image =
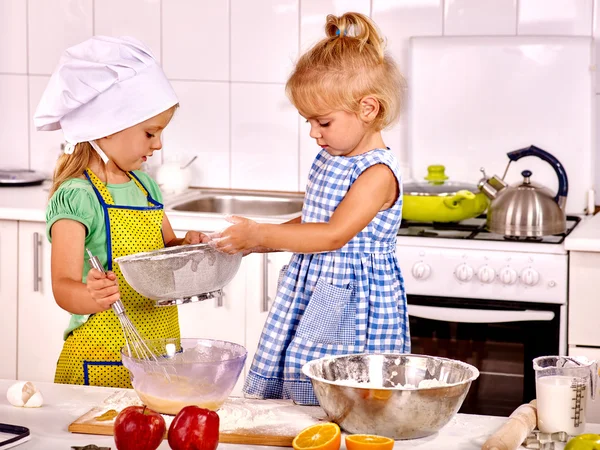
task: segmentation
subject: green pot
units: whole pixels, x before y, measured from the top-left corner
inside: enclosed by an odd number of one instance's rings
[[[430,222],[457,222],[478,216],[484,212],[489,205],[489,199],[473,184],[449,181],[445,173],[445,167],[440,165],[433,165],[428,167],[428,174],[425,178],[426,182],[409,182],[403,185],[403,203],[402,218],[409,221]]]

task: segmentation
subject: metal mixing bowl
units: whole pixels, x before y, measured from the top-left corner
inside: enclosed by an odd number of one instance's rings
[[[225,341],[206,339],[180,338],[182,339],[164,339],[143,341],[158,358],[158,362],[129,357],[126,346],[121,351],[123,365],[129,370],[132,384],[141,401],[152,409],[161,413],[176,415],[185,405],[194,405],[216,411],[225,401],[236,384],[244,365],[247,355],[246,349],[241,345]]]
[[[221,294],[221,289],[232,280],[239,268],[242,257],[241,253],[233,255],[220,252],[207,244],[196,244],[163,248],[155,251],[139,253],[121,257],[115,259],[121,269],[126,281],[140,294],[156,301],[158,306],[175,304],[179,304],[211,298]]]
[[[480,375],[478,369],[464,362],[431,356],[399,354],[357,354],[321,358],[305,364],[302,371],[311,380],[317,399],[329,418],[349,433],[382,435],[395,439],[411,439],[431,435],[447,424],[460,408],[467,394],[472,381]],[[438,380],[449,384],[437,387],[407,388],[401,387],[407,384],[418,386],[422,380]]]

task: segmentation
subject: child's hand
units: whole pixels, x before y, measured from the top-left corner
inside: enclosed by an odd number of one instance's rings
[[[102,311],[110,309],[112,304],[120,299],[117,277],[113,272],[108,272],[105,274],[96,269],[92,269],[88,272],[87,281],[87,290],[94,301],[100,306]]]
[[[185,236],[181,244],[182,245],[187,245],[203,243],[207,243],[211,240],[208,236],[203,233],[196,231],[188,231]]]
[[[226,253],[233,254],[240,252],[247,254],[251,252],[258,247],[261,247],[259,224],[249,219],[237,216],[230,216],[225,219],[234,224],[221,232],[212,235],[214,245],[218,250]]]

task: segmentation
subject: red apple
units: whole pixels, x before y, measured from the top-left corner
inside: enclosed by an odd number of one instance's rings
[[[166,425],[163,417],[158,413],[144,406],[129,406],[124,409],[117,415],[114,425],[114,435],[116,448],[119,450],[156,450],[162,442],[166,429]]]
[[[217,448],[219,439],[219,417],[216,412],[196,406],[185,406],[176,416],[169,427],[168,436],[168,442],[172,450],[214,450]]]

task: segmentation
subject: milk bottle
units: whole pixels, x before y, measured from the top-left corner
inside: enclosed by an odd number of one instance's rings
[[[538,423],[538,429],[543,432],[550,433],[563,431],[571,435],[583,434],[586,422],[585,415],[588,397],[594,399],[597,377],[597,367],[595,361],[590,361],[557,356],[534,358],[533,363],[536,375],[536,388]]]

